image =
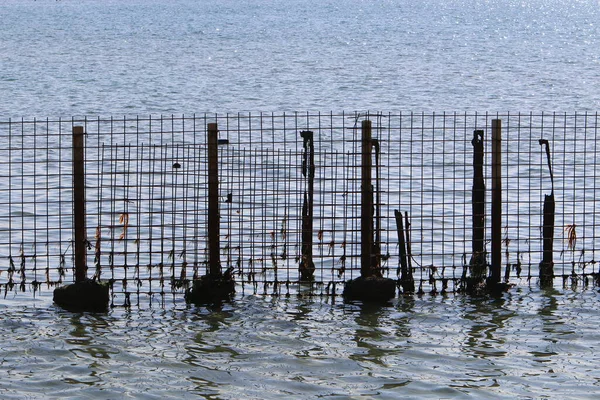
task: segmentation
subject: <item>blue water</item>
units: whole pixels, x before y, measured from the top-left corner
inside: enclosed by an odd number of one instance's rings
[[[390,1],[172,0],[3,0],[0,4],[0,120],[86,116],[185,114],[206,112],[361,111],[595,112],[599,110],[600,4],[597,0],[467,1]],[[401,398],[596,398],[600,392],[598,291],[570,288],[539,291],[534,281],[495,300],[437,296],[401,298],[387,307],[372,307],[324,298],[277,298],[238,294],[233,302],[218,309],[188,307],[179,299],[128,310],[117,308],[104,315],[74,314],[57,309],[51,302],[51,289],[43,288],[41,293],[8,293],[0,302],[0,398],[165,398],[264,399],[329,397],[342,399]]]
[[[180,114],[197,112],[390,110],[431,111],[551,111],[566,112],[597,111],[600,101],[597,85],[600,68],[600,7],[597,0],[467,1],[422,0],[412,1],[309,1],[251,0],[247,1],[69,0],[4,0],[0,8],[0,60],[1,118],[139,114]]]

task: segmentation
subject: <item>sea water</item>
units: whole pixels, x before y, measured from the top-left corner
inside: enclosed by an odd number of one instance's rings
[[[3,0],[0,4],[0,121],[80,116],[177,115],[206,112],[365,111],[464,112],[596,112],[600,107],[600,3],[596,0],[467,1],[453,0],[350,0],[346,1],[220,0]],[[386,307],[344,303],[338,298],[280,298],[238,293],[234,301],[219,307],[188,307],[180,297],[134,309],[115,308],[103,315],[68,313],[52,305],[50,288],[35,294],[6,292],[0,303],[0,394],[2,398],[212,398],[216,399],[319,398],[595,398],[600,393],[598,292],[591,288],[558,288],[542,291],[532,282],[493,300],[454,295],[399,298]]]
[[[570,112],[597,111],[600,103],[597,87],[600,68],[600,3],[596,0],[495,0],[412,0],[293,1],[273,0],[169,0],[4,0],[0,6],[0,87],[3,100],[0,105],[0,118],[116,115],[181,114],[202,112],[291,111],[407,111]]]

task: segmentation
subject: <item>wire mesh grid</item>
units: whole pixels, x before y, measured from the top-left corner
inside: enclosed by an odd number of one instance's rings
[[[408,260],[419,291],[458,291],[465,276],[469,276],[473,252],[474,132],[481,130],[484,151],[483,170],[486,197],[483,248],[487,265],[490,261],[491,207],[489,203],[492,119],[502,120],[502,274],[504,280],[522,285],[537,280],[544,244],[542,233],[544,198],[552,193],[555,200],[552,258],[557,284],[586,285],[596,277],[598,182],[597,146],[598,114],[546,114],[284,113],[280,114],[241,114],[16,121],[0,122],[2,177],[0,184],[0,201],[5,204],[0,217],[0,284],[6,295],[9,290],[34,290],[74,280],[73,244],[72,127],[81,124],[85,130],[86,217],[89,277],[110,282],[115,304],[145,297],[179,296],[193,279],[207,272],[207,216],[214,211],[220,214],[221,267],[233,269],[239,290],[250,293],[332,295],[341,292],[341,284],[360,275],[361,249],[361,121],[371,120],[373,139],[372,180],[374,195],[374,236],[383,275],[397,280],[400,272],[399,233],[395,211],[399,211],[408,224]],[[217,123],[219,131],[219,210],[208,210],[207,123]],[[311,281],[302,280],[300,268],[309,253],[315,268]],[[548,140],[548,155],[539,140]]]

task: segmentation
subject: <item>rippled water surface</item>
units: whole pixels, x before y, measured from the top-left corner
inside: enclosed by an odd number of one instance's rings
[[[81,398],[82,393],[91,398],[184,398],[193,396],[228,399],[320,398],[598,398],[599,389],[600,335],[597,329],[599,294],[593,290],[578,291],[562,290],[544,291],[522,288],[512,290],[499,299],[471,299],[460,296],[402,298],[385,307],[311,299],[238,296],[232,303],[212,308],[187,307],[179,303],[169,303],[164,306],[129,310],[114,309],[107,314],[74,314],[57,309],[46,295],[31,302],[3,301],[0,319],[0,333],[2,337],[1,366],[4,373],[0,388],[3,398],[42,397]]]
[[[0,6],[1,57],[0,84],[4,101],[0,102],[0,118],[47,117],[82,115],[162,114],[203,112],[372,110],[447,111],[551,111],[566,112],[599,110],[600,96],[597,89],[600,67],[600,6],[597,0],[474,0],[419,0],[406,2],[398,0],[299,1],[271,0],[170,0],[4,0]]]
[[[222,0],[3,0],[0,4],[0,120],[27,118],[263,111],[467,111],[493,112],[518,111],[596,112],[600,107],[600,3],[596,0],[467,1],[455,0],[350,0],[346,1]],[[0,398],[201,398],[230,399],[351,398],[598,398],[600,373],[599,296],[595,289],[541,291],[525,283],[498,299],[473,299],[460,296],[403,298],[386,307],[345,304],[339,299],[238,295],[234,302],[215,308],[187,307],[182,299],[129,309],[115,308],[106,314],[72,314],[53,306],[49,288],[39,295],[8,293],[0,303]]]

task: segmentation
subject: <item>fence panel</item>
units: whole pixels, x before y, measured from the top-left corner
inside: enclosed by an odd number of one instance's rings
[[[519,285],[537,281],[544,248],[542,228],[545,196],[552,194],[555,202],[552,259],[557,284],[588,284],[597,277],[596,254],[600,248],[598,237],[598,115],[592,114],[480,114],[350,113],[346,114],[285,113],[279,114],[210,114],[178,116],[16,121],[0,121],[0,201],[4,204],[0,217],[0,284],[6,295],[11,290],[34,291],[74,280],[72,158],[71,132],[74,126],[85,127],[86,223],[88,277],[110,281],[115,305],[145,298],[179,296],[192,279],[208,272],[207,233],[208,205],[207,124],[217,123],[219,131],[219,189],[221,268],[232,268],[242,293],[331,295],[340,292],[344,282],[361,275],[361,122],[370,119],[373,139],[372,163],[374,238],[383,275],[397,280],[401,267],[396,210],[409,225],[407,241],[408,261],[419,291],[456,291],[473,272],[473,214],[475,131],[480,131],[483,147],[482,173],[485,197],[483,225],[483,255],[487,268],[491,262],[491,145],[492,119],[502,120],[502,256],[502,279]],[[303,279],[301,268],[311,262],[315,269],[311,280]],[[551,164],[541,140],[547,140]]]

